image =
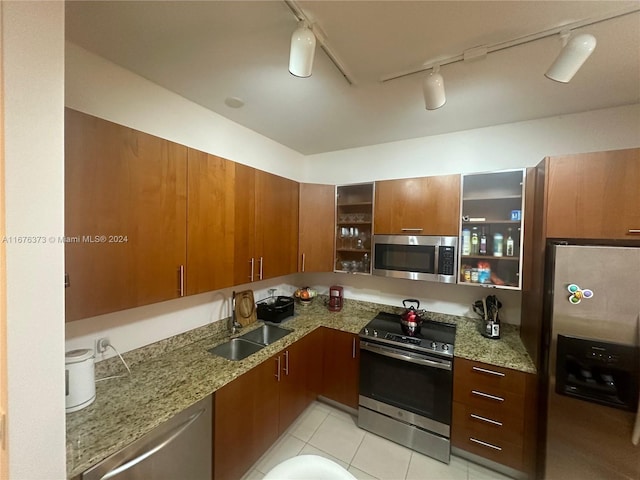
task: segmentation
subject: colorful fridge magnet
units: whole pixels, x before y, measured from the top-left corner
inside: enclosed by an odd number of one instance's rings
[[[569,302],[573,304],[579,304],[582,299],[588,299],[592,298],[594,294],[592,290],[588,289],[582,289],[576,284],[570,284],[567,288],[570,293]]]

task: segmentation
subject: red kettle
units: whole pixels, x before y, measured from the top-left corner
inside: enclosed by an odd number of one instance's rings
[[[419,300],[415,299],[404,299],[403,304],[405,310],[401,316],[401,327],[404,334],[410,336],[415,336],[419,334],[423,320],[421,317],[421,311],[419,310],[420,304]],[[408,303],[416,303],[415,308],[413,305],[407,306]]]

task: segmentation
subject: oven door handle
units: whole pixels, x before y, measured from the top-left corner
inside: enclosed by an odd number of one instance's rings
[[[392,358],[417,364],[450,371],[451,369],[451,362],[447,360],[431,359],[402,354],[395,350],[369,343],[370,342],[361,341],[360,345],[360,349]]]

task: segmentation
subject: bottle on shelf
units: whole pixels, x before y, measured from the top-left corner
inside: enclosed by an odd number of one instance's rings
[[[508,231],[508,235],[506,241],[506,256],[510,257],[514,256],[514,242],[511,233],[511,228],[509,228]]]
[[[503,255],[503,235],[499,232],[498,232],[494,234],[493,250],[493,256],[500,257],[504,256]]]
[[[479,254],[482,255],[486,255],[487,251],[487,239],[484,228],[483,226],[481,233],[479,247]]]
[[[478,255],[479,251],[479,244],[478,229],[477,227],[473,227],[471,237],[471,255]]]
[[[462,231],[462,255],[466,256],[470,255],[471,251],[471,233],[469,229],[465,227]]]

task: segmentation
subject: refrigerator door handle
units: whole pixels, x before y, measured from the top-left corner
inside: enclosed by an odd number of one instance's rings
[[[637,446],[640,442],[640,401],[638,405],[638,410],[636,414],[636,417],[632,434],[632,441],[633,445]],[[638,340],[640,346],[640,311],[637,318]]]

